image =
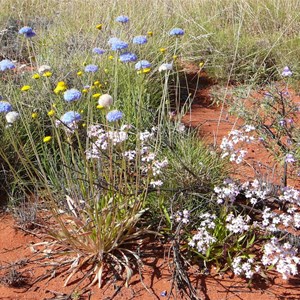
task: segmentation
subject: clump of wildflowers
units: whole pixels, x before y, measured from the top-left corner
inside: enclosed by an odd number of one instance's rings
[[[0,61],[0,70],[2,71],[11,70],[9,69],[14,69],[15,67],[15,65],[9,60],[7,59],[3,59],[5,60]]]
[[[122,119],[123,115],[123,113],[122,112],[117,110],[113,110],[113,111],[108,112],[106,116],[106,118],[108,121],[109,122],[115,122],[121,119]]]
[[[270,242],[265,244],[264,249],[264,253],[262,259],[263,265],[268,266],[272,266],[276,267],[277,272],[281,273],[283,279],[288,279],[292,275],[298,275],[298,265],[300,262],[300,258],[296,256],[298,251],[288,243],[280,244],[278,238],[272,238]]]
[[[63,96],[65,101],[70,102],[72,102],[80,99],[82,95],[81,92],[76,89],[72,89],[65,91]]]

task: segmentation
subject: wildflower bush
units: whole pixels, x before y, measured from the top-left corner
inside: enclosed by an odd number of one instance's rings
[[[125,284],[128,285],[136,265],[142,264],[136,246],[153,232],[166,236],[170,242],[174,257],[175,274],[186,277],[185,267],[181,260],[189,259],[197,261],[203,270],[215,265],[220,273],[230,268],[234,273],[250,280],[257,274],[266,277],[268,270],[275,269],[286,279],[298,273],[299,260],[297,239],[292,232],[300,228],[299,205],[299,191],[287,185],[290,170],[297,173],[299,156],[298,146],[297,105],[291,103],[287,89],[276,87],[265,92],[263,100],[249,104],[239,98],[230,103],[231,110],[245,120],[245,124],[232,131],[223,140],[219,149],[208,148],[195,132],[182,124],[182,117],[190,108],[195,92],[186,87],[187,95],[180,92],[184,76],[182,61],[200,61],[199,67],[223,78],[225,71],[227,80],[255,81],[259,79],[278,78],[277,63],[280,58],[277,42],[282,46],[289,42],[270,35],[269,47],[261,51],[259,41],[274,27],[254,25],[251,17],[257,8],[251,0],[248,6],[234,1],[189,2],[184,5],[171,1],[169,6],[160,3],[165,11],[157,10],[157,24],[152,14],[146,15],[141,24],[133,17],[132,2],[125,1],[121,11],[117,4],[107,14],[83,9],[81,0],[67,3],[69,11],[81,10],[82,24],[64,12],[66,3],[60,2],[55,10],[47,0],[38,6],[46,5],[49,10],[43,22],[24,9],[24,18],[10,32],[7,45],[14,39],[19,54],[6,52],[0,62],[0,105],[1,143],[0,152],[2,172],[12,202],[16,204],[20,198],[26,201],[34,195],[44,217],[49,215],[47,226],[52,241],[45,244],[47,258],[65,257],[61,267],[70,266],[65,284],[69,283],[75,274],[83,269],[92,286],[96,281],[101,288],[104,274],[111,272],[126,273]],[[229,162],[242,165],[247,157],[247,144],[260,143],[269,150],[282,166],[282,185],[271,184],[258,178],[244,182],[231,179]],[[212,35],[215,16],[222,16],[217,28],[226,24],[232,24],[225,30]],[[292,40],[297,23],[291,22],[286,30],[281,28],[280,33],[289,32]],[[275,13],[269,0],[264,7],[263,13],[268,16]],[[210,9],[199,11],[207,22],[202,24],[195,8],[200,5]],[[293,73],[286,67],[281,75],[288,79]],[[253,37],[247,41],[254,47],[243,44],[249,35]],[[259,28],[263,31],[253,35],[253,28]],[[253,25],[244,27],[244,18]],[[174,12],[175,19],[165,17]],[[239,16],[231,19],[230,12]],[[286,50],[291,60],[294,55]],[[191,295],[196,296],[189,284]]]

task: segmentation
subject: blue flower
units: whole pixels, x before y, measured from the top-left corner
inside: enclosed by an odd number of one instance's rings
[[[60,121],[66,124],[68,124],[82,120],[81,119],[81,115],[77,112],[73,111],[69,111],[67,112],[61,117]]]
[[[19,34],[23,34],[26,38],[30,38],[35,36],[36,35],[32,28],[27,26],[24,26],[26,27],[22,27],[19,31]]]
[[[128,44],[126,42],[119,40],[115,40],[115,41],[111,43],[111,50],[115,51],[124,49],[128,48]]]
[[[19,34],[27,34],[33,32],[33,29],[31,27],[25,26],[26,27],[22,27],[19,31]]]
[[[71,89],[64,92],[64,96],[63,96],[65,101],[70,102],[76,101],[76,100],[80,99],[81,95],[81,92],[76,89]]]
[[[0,113],[6,113],[11,111],[12,109],[12,105],[9,103],[5,101],[0,101]]]
[[[95,48],[91,51],[96,54],[99,54],[100,55],[105,53],[105,50],[100,48],[96,48],[98,47]]]
[[[121,119],[122,119],[123,115],[124,114],[120,111],[116,110],[111,110],[113,111],[108,112],[106,116],[106,119],[110,122],[115,122]]]
[[[146,42],[148,41],[146,36],[137,36],[133,38],[133,44],[137,44],[140,45],[148,43]]]
[[[111,45],[116,42],[122,41],[118,38],[116,37],[112,37],[108,40],[108,44]]]
[[[169,35],[174,36],[180,36],[184,35],[184,30],[180,28],[172,28],[174,29],[170,30]]]
[[[121,62],[127,63],[128,62],[133,62],[137,60],[137,56],[134,53],[128,52],[121,54],[119,58]]]
[[[116,20],[118,22],[122,23],[126,23],[130,20],[129,19],[127,16],[121,15],[117,17]]]
[[[151,67],[151,63],[149,61],[145,60],[140,60],[142,61],[138,61],[135,65],[135,69],[138,70],[149,68]]]
[[[288,66],[285,66],[282,73],[280,74],[284,77],[288,77],[292,76],[293,73],[292,72]]]
[[[10,60],[6,59],[5,59],[1,61],[0,64],[0,71],[4,71],[10,69],[14,69],[15,67],[15,66]]]
[[[97,65],[89,64],[91,65],[87,65],[85,68],[85,72],[88,72],[93,73],[98,71],[98,66]]]

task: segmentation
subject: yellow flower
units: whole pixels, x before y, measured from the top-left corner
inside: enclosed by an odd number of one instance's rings
[[[39,116],[38,115],[37,112],[33,112],[31,115],[32,118],[35,119]]]
[[[31,87],[28,85],[24,85],[21,89],[21,91],[28,91]]]
[[[53,106],[51,107],[56,108],[57,105],[55,103],[51,105]]]
[[[36,73],[31,77],[34,79],[39,79],[40,77],[41,76],[37,73]]]
[[[96,29],[101,30],[103,26],[103,24],[97,24],[96,27]]]
[[[67,84],[66,86],[65,82],[61,81],[59,83],[58,81],[56,88],[54,89],[54,93],[56,94],[60,94],[58,93],[63,92],[67,90]]]
[[[153,36],[153,32],[152,31],[148,31],[147,34],[150,38],[151,37]]]
[[[166,52],[167,49],[165,48],[161,48],[158,50],[162,53]]]
[[[202,60],[199,64],[199,66],[201,69],[204,65],[204,62]]]
[[[87,93],[88,91],[88,89],[82,89],[82,93]]]
[[[84,110],[80,110],[80,113],[84,113]]]
[[[42,74],[44,75],[41,76],[47,77],[51,77],[52,76],[52,72],[48,71]]]
[[[137,74],[145,74],[150,72],[151,70],[151,68],[145,68],[141,70],[139,70],[138,69]]]
[[[103,109],[105,107],[103,106],[98,104],[96,107],[98,109]]]
[[[86,127],[86,123],[84,123],[83,122],[82,127]]]
[[[98,98],[102,95],[100,93],[96,93],[92,95],[92,98]]]
[[[175,60],[179,57],[177,55],[173,55],[173,60]]]
[[[82,71],[78,71],[77,74],[79,76],[80,76],[84,73]]]
[[[96,80],[98,81],[96,81],[93,83],[95,87],[96,86],[100,86],[100,84],[101,86],[100,81]]]
[[[110,71],[108,69],[104,69],[104,71],[106,74]]]
[[[55,111],[52,109],[46,114],[50,117],[51,117],[55,115]]]
[[[51,136],[47,136],[43,138],[43,142],[47,143],[51,141],[52,137]]]
[[[113,60],[114,58],[111,54],[108,58],[108,59]]]

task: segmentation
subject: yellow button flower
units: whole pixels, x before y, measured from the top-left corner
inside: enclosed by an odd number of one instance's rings
[[[28,91],[31,87],[28,85],[24,85],[21,89],[21,91]]]
[[[32,118],[35,119],[39,116],[38,115],[37,112],[33,112],[31,115]]]
[[[114,58],[111,54],[108,58],[108,59],[113,60]]]
[[[48,71],[42,74],[44,75],[41,76],[47,77],[51,77],[52,76],[52,72]]]
[[[96,93],[92,95],[92,98],[99,98],[101,95],[101,93]]]
[[[95,87],[96,86],[100,86],[100,84],[101,86],[100,81],[96,80],[98,81],[96,81],[93,83]]]
[[[41,76],[37,73],[36,73],[31,77],[34,79],[39,79],[40,77]]]
[[[51,117],[55,115],[55,111],[52,109],[46,114],[50,117]]]
[[[173,55],[173,60],[175,60],[179,57],[177,55]]]
[[[165,53],[167,49],[162,47],[162,48],[159,49],[159,50],[161,53]]]
[[[58,81],[56,88],[54,89],[54,93],[56,94],[60,94],[58,93],[63,92],[67,90],[67,86],[64,81],[60,81],[59,83]]]
[[[97,24],[96,27],[96,29],[101,30],[103,26],[103,24]]]
[[[77,74],[77,76],[80,76],[84,73],[82,71],[78,71]]]
[[[153,32],[152,31],[148,31],[147,34],[150,38],[151,37],[153,36]]]
[[[43,142],[46,143],[50,142],[52,138],[51,136],[47,136],[43,138]]]

